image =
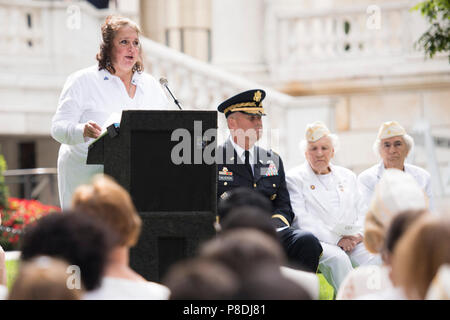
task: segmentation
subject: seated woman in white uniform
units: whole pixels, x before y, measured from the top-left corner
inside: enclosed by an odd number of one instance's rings
[[[333,165],[329,162],[334,156],[338,141],[337,136],[332,134],[322,122],[315,122],[307,126],[306,135],[306,141],[301,142],[306,145],[305,157],[307,161],[287,173],[286,179],[291,201],[292,208],[296,216],[294,223],[298,224],[299,228],[312,232],[320,241],[324,251],[319,262],[319,269],[334,288],[336,292],[346,275],[353,269],[353,265],[381,264],[380,256],[371,254],[366,249],[363,243],[363,227],[365,212],[357,186],[356,175],[351,171],[342,167]]]
[[[108,16],[102,26],[102,40],[97,58],[98,64],[78,71],[69,76],[62,91],[57,109],[52,121],[51,134],[53,138],[61,144],[58,159],[58,184],[61,207],[66,208],[70,207],[72,196],[77,186],[89,183],[94,174],[103,172],[103,165],[86,165],[88,146],[94,139],[99,137],[103,129],[110,124],[113,115],[120,117],[123,110],[137,109],[141,110],[160,109],[167,109],[167,99],[160,85],[152,76],[144,72],[142,60],[142,50],[139,39],[140,29],[134,22],[126,18],[115,16]]]
[[[373,150],[377,157],[381,157],[382,161],[359,174],[358,179],[358,186],[363,197],[365,205],[369,207],[375,187],[383,175],[385,169],[393,168],[401,170],[413,176],[416,181],[426,194],[428,198],[430,211],[434,209],[431,185],[431,181],[430,174],[425,170],[417,166],[405,163],[405,160],[414,145],[414,141],[412,137],[408,135],[403,127],[396,121],[384,122],[380,127],[378,134],[373,146]]]

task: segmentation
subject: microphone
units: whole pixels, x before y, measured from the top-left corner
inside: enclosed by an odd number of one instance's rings
[[[182,110],[182,109],[179,102],[174,96],[168,86],[168,82],[166,78],[161,77],[159,81],[161,85],[165,87],[173,99],[175,104],[177,105],[180,110]]]

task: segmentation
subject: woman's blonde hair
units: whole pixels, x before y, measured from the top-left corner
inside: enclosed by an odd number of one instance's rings
[[[101,174],[95,176],[90,185],[83,185],[77,188],[72,199],[72,207],[76,210],[98,218],[114,231],[117,235],[119,239],[117,245],[132,247],[137,243],[141,228],[142,221],[136,210],[129,193],[121,186],[115,182],[112,178]]]
[[[430,215],[426,215],[415,222],[399,241],[394,250],[393,261],[392,265],[393,271],[393,279],[396,285],[400,286],[404,289],[406,296],[410,299],[424,299],[426,295],[428,288],[441,265],[446,263],[450,263],[450,222],[448,218],[442,219]]]
[[[102,38],[102,42],[100,46],[100,51],[97,53],[96,58],[98,61],[98,66],[99,70],[105,69],[111,73],[111,74],[115,74],[116,71],[112,63],[112,52],[114,44],[113,41],[116,36],[118,31],[124,26],[128,26],[134,29],[139,36],[142,33],[139,27],[136,23],[129,19],[124,17],[113,15],[109,15],[105,20],[101,28]],[[135,72],[136,71],[140,73],[144,71],[144,67],[142,61],[142,49],[139,43],[139,61],[137,61],[133,67],[132,71]]]
[[[386,236],[386,232],[394,218],[400,213],[406,211],[427,210],[428,204],[426,195],[422,189],[411,175],[400,170],[394,169],[386,169],[382,177],[376,186],[365,219],[364,243],[369,252],[378,254],[381,250]]]
[[[364,244],[368,251],[375,254],[380,252],[383,246],[384,240],[385,240],[386,228],[376,217],[373,211],[368,211],[365,218],[364,237]]]

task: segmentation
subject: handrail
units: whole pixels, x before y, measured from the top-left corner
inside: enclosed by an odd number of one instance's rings
[[[55,179],[57,175],[57,168],[33,168],[31,169],[21,169],[5,170],[3,174],[6,184],[20,184],[24,186],[24,199],[38,199],[44,196],[44,191],[48,190],[49,194],[46,198],[46,204],[59,205]]]
[[[5,170],[3,174],[5,177],[14,176],[32,175],[36,175],[57,174],[57,169],[55,168],[34,168],[32,169],[21,169]]]

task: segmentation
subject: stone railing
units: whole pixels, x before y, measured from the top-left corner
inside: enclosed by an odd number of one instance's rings
[[[392,2],[379,5],[353,6],[349,8],[341,8],[321,10],[308,10],[292,6],[285,7],[278,5],[277,1],[266,0],[266,55],[271,73],[279,80],[305,80],[341,78],[356,76],[385,75],[395,72],[400,73],[419,72],[423,63],[423,53],[415,51],[413,44],[426,28],[425,19],[417,12],[409,11],[417,1]],[[428,71],[434,70],[433,62],[427,64]],[[438,62],[435,58],[434,65]]]
[[[42,7],[35,3],[28,1],[27,6],[23,6],[21,2],[17,3],[9,1],[0,1],[0,55],[8,55],[12,57],[19,55],[24,55],[28,56],[35,55],[39,55],[44,53],[45,41],[43,26],[43,19],[44,19]]]

